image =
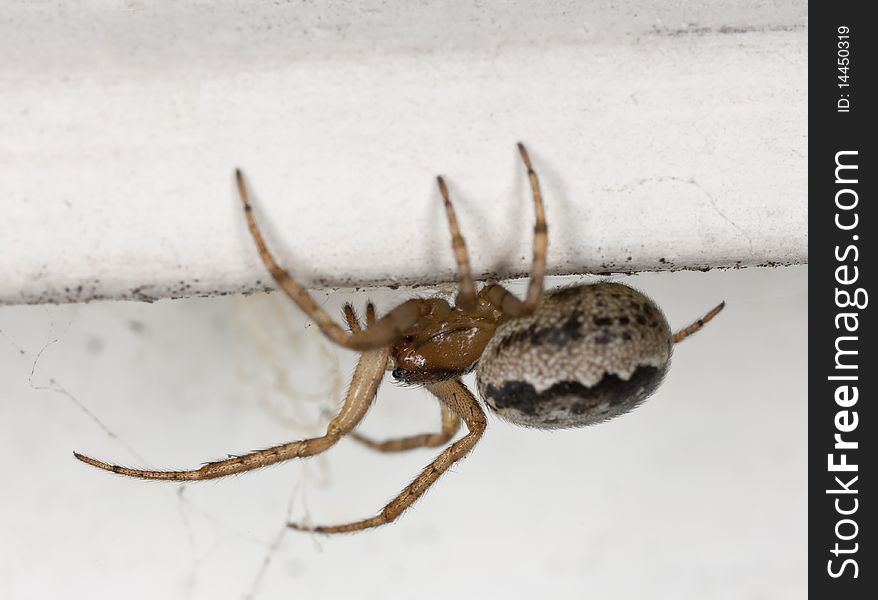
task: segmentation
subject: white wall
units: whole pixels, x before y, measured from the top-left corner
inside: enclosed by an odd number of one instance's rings
[[[429,461],[435,450],[383,457],[345,440],[320,459],[287,464],[225,480],[183,486],[126,479],[89,468],[71,457],[74,450],[126,464],[175,469],[318,432],[321,410],[335,407],[356,355],[330,347],[283,298],[260,296],[176,301],[0,308],[0,444],[5,460],[0,528],[0,598],[401,598],[496,597],[725,599],[802,597],[806,596],[806,268],[700,273],[651,274],[622,279],[654,296],[675,326],[684,325],[723,298],[729,306],[712,324],[677,348],[669,377],[653,398],[631,414],[589,429],[547,433],[521,429],[492,418],[482,443],[394,526],[351,536],[319,538],[283,529],[289,502],[294,516],[330,523],[372,515]],[[425,392],[385,384],[363,430],[379,436],[412,433],[437,426],[438,409]],[[386,310],[402,293],[356,293],[358,303],[371,296]],[[317,295],[335,315],[349,294]]]
[[[72,5],[59,1],[7,4],[0,18],[0,303],[66,302],[103,298],[149,299],[259,289],[267,285],[244,229],[232,184],[233,167],[244,167],[255,188],[258,209],[279,253],[307,283],[319,287],[431,283],[450,280],[454,268],[433,176],[447,174],[478,274],[503,278],[527,271],[532,219],[526,183],[513,144],[527,142],[543,180],[551,237],[551,271],[555,274],[804,262],[806,258],[807,2],[498,2],[413,3],[111,2],[93,0]]]

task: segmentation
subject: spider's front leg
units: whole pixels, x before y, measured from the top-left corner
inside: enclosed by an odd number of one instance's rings
[[[459,289],[456,302],[457,306],[465,311],[474,310],[478,304],[478,297],[483,297],[504,314],[515,317],[528,315],[533,313],[542,295],[546,266],[547,244],[547,227],[543,202],[539,181],[526,149],[522,143],[517,144],[518,149],[527,171],[533,197],[535,218],[531,279],[525,301],[521,301],[500,285],[486,285],[477,296],[465,242],[461,234],[454,209],[450,200],[446,184],[441,176],[436,179],[443,199],[452,236],[452,245],[458,269],[459,279]]]
[[[475,282],[472,275],[470,263],[465,241],[461,233],[454,208],[450,200],[448,190],[443,177],[437,176],[437,183],[443,200],[447,218],[452,236],[452,247],[457,265],[459,281],[459,288],[455,303],[457,307],[465,311],[473,311],[477,306],[477,300]]]
[[[78,453],[73,455],[81,461],[104,470],[135,478],[183,481],[212,479],[240,473],[295,458],[311,456],[324,452],[355,427],[361,421],[374,399],[383,376],[390,353],[390,347],[368,350],[361,355],[344,402],[336,417],[328,425],[325,435],[318,437],[288,443],[220,461],[211,462],[198,469],[179,471],[164,471],[135,469],[107,463]]]
[[[297,530],[329,534],[354,532],[387,524],[395,520],[436,482],[441,475],[470,452],[480,439],[486,428],[486,416],[473,395],[460,380],[447,380],[426,387],[465,422],[469,430],[467,434],[447,448],[430,464],[398,496],[385,506],[377,516],[359,521],[333,526],[308,526],[298,523],[288,523],[290,527]]]
[[[525,300],[521,301],[503,287],[495,284],[486,286],[480,291],[479,295],[485,298],[495,307],[507,316],[518,317],[529,315],[533,313],[542,296],[546,265],[548,238],[548,231],[541,191],[537,175],[533,167],[526,149],[523,144],[519,143],[518,149],[527,171],[533,197],[535,216],[531,278]]]
[[[279,286],[318,326],[325,335],[334,342],[344,347],[357,350],[366,350],[388,345],[414,325],[424,316],[443,310],[442,303],[428,299],[414,299],[406,301],[363,330],[348,333],[334,321],[331,317],[285,269],[279,265],[268,249],[260,230],[255,220],[246,185],[241,170],[236,170],[236,181],[249,229],[263,264]]]

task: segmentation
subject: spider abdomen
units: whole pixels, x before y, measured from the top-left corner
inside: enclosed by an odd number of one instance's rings
[[[666,319],[656,304],[643,294],[623,284],[603,282],[595,284],[560,288],[546,295],[532,315],[510,320],[500,325],[482,355],[477,372],[478,388],[487,405],[502,418],[524,426],[547,429],[583,426],[599,422],[629,411],[649,396],[663,380],[671,357],[672,335]]]

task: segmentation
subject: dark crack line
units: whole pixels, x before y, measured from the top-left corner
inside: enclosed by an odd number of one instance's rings
[[[601,191],[614,192],[630,192],[632,187],[638,187],[651,182],[663,182],[670,181],[692,185],[703,194],[717,215],[743,236],[747,241],[751,258],[755,257],[754,246],[751,236],[742,228],[738,225],[721,210],[711,193],[707,191],[704,187],[692,178],[685,178],[674,176],[655,176],[636,180],[633,184],[627,184],[622,186],[609,188],[602,188]]]

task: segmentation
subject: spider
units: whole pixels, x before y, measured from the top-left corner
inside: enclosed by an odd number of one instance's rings
[[[477,291],[465,245],[443,177],[436,177],[450,228],[459,281],[454,306],[441,297],[408,299],[379,319],[371,302],[366,304],[364,324],[350,304],[344,306],[345,331],[271,255],[256,223],[242,172],[236,170],[236,182],[248,226],[261,260],[279,286],[334,343],[361,353],[343,404],[322,436],[287,443],[182,471],[144,470],[118,466],[74,452],[76,459],[101,469],[135,478],[184,481],[220,478],[292,459],[320,455],[346,436],[380,452],[397,452],[423,447],[440,447],[453,440],[463,421],[468,433],[446,447],[422,472],[374,517],[332,526],[310,526],[289,522],[290,528],[327,534],[359,531],[393,522],[447,470],[471,452],[486,430],[486,415],[473,393],[461,381],[462,376],[475,370],[479,394],[490,409],[512,423],[540,429],[570,428],[597,423],[634,409],[659,386],[668,368],[673,346],[694,333],[723,309],[724,302],[690,325],[672,334],[664,314],[650,298],[626,285],[607,281],[562,287],[543,294],[543,281],[546,269],[547,227],[539,182],[523,143],[517,146],[528,175],[536,215],[531,279],[523,302],[500,285],[486,284]],[[377,442],[354,431],[375,398],[386,369],[400,382],[423,386],[441,402],[441,431]]]

